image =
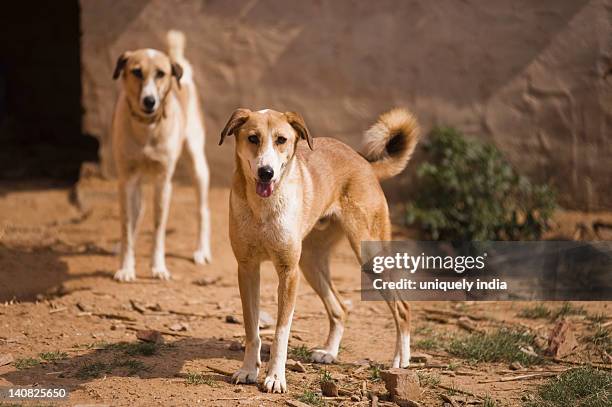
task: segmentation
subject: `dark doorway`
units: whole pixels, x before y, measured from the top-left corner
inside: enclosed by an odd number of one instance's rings
[[[76,180],[82,161],[97,159],[97,143],[94,138],[84,136],[81,131],[82,110],[81,104],[80,51],[80,12],[78,0],[46,1],[19,1],[3,7],[0,17],[0,26],[3,32],[0,38],[0,179],[56,178],[70,180]]]

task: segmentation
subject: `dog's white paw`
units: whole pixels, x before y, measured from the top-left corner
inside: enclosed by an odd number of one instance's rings
[[[194,252],[193,257],[194,263],[200,265],[206,264],[210,264],[212,261],[212,257],[209,250],[198,250]]]
[[[269,393],[287,393],[287,386],[285,377],[284,373],[275,373],[267,376],[264,381],[263,386],[264,390]]]
[[[336,357],[331,353],[323,349],[316,349],[312,351],[311,356],[312,361],[316,363],[326,364],[330,364],[335,362],[336,361]]]
[[[122,282],[126,282],[135,281],[136,277],[134,269],[126,268],[124,268],[119,270],[115,273],[113,278],[118,281]]]
[[[152,274],[154,278],[157,278],[161,280],[165,280],[166,281],[171,279],[171,275],[167,268],[163,267],[153,267],[152,270]]]
[[[257,368],[252,370],[241,368],[236,372],[232,375],[231,382],[235,384],[245,383],[246,384],[252,383],[256,383],[259,369]]]

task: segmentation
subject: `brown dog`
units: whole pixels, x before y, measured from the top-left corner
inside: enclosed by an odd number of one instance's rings
[[[113,117],[112,134],[113,151],[118,173],[121,217],[121,266],[113,278],[122,281],[131,281],[135,279],[135,266],[134,247],[138,224],[142,214],[141,205],[141,183],[147,178],[153,179],[155,187],[154,209],[155,221],[154,247],[152,258],[152,273],[155,278],[169,279],[170,275],[165,262],[165,236],[172,186],[172,177],[184,143],[192,159],[198,202],[199,231],[194,261],[199,264],[211,261],[210,238],[210,217],[207,199],[209,183],[209,172],[204,153],[205,134],[200,109],[198,95],[191,66],[184,56],[185,38],[181,32],[171,30],[167,35],[168,55],[158,50],[144,49],[124,52],[118,59],[113,76],[114,80],[122,77],[122,88],[117,101]]]
[[[233,376],[234,383],[256,382],[260,364],[260,342],[258,326],[260,262],[272,260],[279,277],[277,324],[264,388],[269,392],[286,392],[285,368],[289,333],[294,310],[300,267],[307,280],[323,301],[329,317],[330,329],[325,346],[312,352],[314,362],[331,363],[336,359],[344,327],[346,310],[331,280],[329,266],[330,253],[343,234],[347,236],[357,257],[361,261],[360,242],[369,240],[386,241],[392,237],[387,203],[378,180],[398,174],[406,165],[418,141],[418,126],[412,115],[405,110],[396,109],[381,116],[379,120],[366,134],[365,151],[363,157],[343,143],[331,138],[312,138],[301,116],[292,112],[284,113],[268,110],[253,112],[247,109],[237,109],[221,133],[220,145],[229,134],[236,137],[236,167],[230,196],[230,235],[232,247],[238,263],[239,284],[247,339],[243,365]],[[408,367],[410,356],[410,317],[408,304],[402,301],[389,301],[397,331],[393,367]]]

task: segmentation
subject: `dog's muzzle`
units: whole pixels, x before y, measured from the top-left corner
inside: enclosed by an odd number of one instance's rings
[[[264,198],[271,196],[274,188],[274,184],[275,183],[271,182],[274,176],[274,170],[269,166],[265,166],[258,168],[257,175],[258,173],[258,179],[256,187],[256,193],[260,196]]]

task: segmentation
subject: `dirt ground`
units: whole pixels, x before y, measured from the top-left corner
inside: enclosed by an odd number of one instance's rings
[[[224,373],[238,369],[244,352],[230,343],[243,340],[242,314],[237,286],[236,266],[227,235],[228,189],[212,189],[210,200],[213,216],[213,263],[198,267],[190,261],[196,240],[195,195],[189,186],[175,186],[167,240],[168,265],[174,280],[165,283],[151,278],[148,270],[152,235],[151,210],[147,212],[138,243],[136,283],[121,284],[111,280],[118,263],[115,253],[119,236],[117,203],[114,183],[91,177],[74,187],[44,182],[26,184],[0,183],[0,356],[11,354],[16,361],[0,367],[0,386],[16,385],[59,386],[70,388],[69,405],[84,404],[121,406],[252,405],[283,405],[304,395],[306,390],[318,391],[322,366],[304,362],[305,373],[288,371],[289,394],[269,395],[261,392],[256,385],[231,385]],[[434,341],[468,334],[456,323],[459,316],[470,316],[477,329],[492,330],[502,327],[530,328],[542,339],[547,337],[555,322],[548,319],[522,319],[516,315],[529,304],[514,302],[483,303],[421,302],[413,304],[413,350],[433,356],[433,360],[411,366],[423,377],[436,378],[423,385],[423,406],[443,406],[442,394],[453,398],[456,405],[480,405],[487,395],[501,406],[519,406],[522,398],[550,376],[572,366],[573,362],[611,363],[583,340],[593,328],[586,315],[571,316],[581,346],[562,363],[549,363],[517,371],[509,370],[509,363],[471,363],[430,345]],[[333,278],[351,309],[338,363],[327,367],[340,386],[353,394],[323,401],[331,405],[371,405],[359,392],[365,380],[368,391],[384,393],[384,385],[373,377],[369,363],[390,364],[395,339],[393,321],[383,302],[360,302],[359,268],[347,244],[342,246],[333,259]],[[302,279],[290,342],[291,348],[313,348],[324,341],[328,327],[325,309],[310,287]],[[122,342],[136,343],[135,330],[147,328],[162,331],[166,343],[152,355],[129,354],[131,348],[111,345]],[[275,317],[276,275],[268,263],[262,270],[261,308]],[[592,219],[570,213],[559,214],[559,233],[575,235],[577,219]],[[604,319],[611,318],[611,302],[581,303],[589,315],[602,314]],[[503,379],[535,372],[547,373],[529,380],[507,380]],[[42,353],[58,351],[56,360],[38,362]],[[264,330],[264,343],[270,343],[273,327]],[[228,315],[234,316],[239,323],[225,322]],[[151,190],[147,190],[146,203],[151,207]]]

